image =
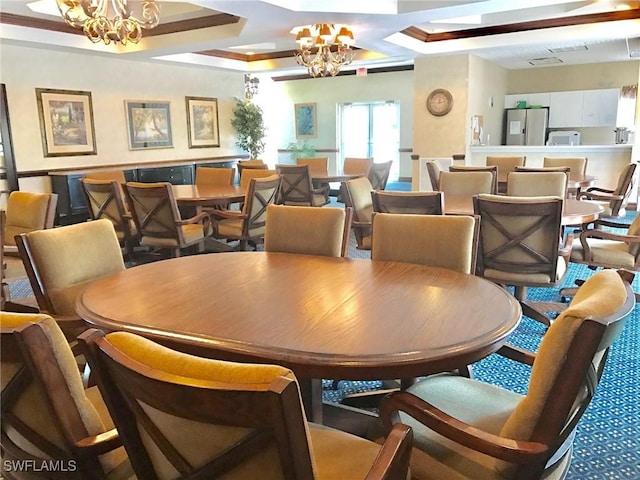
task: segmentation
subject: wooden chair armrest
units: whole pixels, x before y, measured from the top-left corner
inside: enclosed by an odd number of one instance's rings
[[[593,223],[596,228],[600,226],[605,226],[614,228],[618,228],[627,229],[629,228],[631,224],[630,223],[626,223],[616,222],[610,220],[604,219],[598,219]]]
[[[581,242],[584,248],[585,239],[591,238],[604,239],[608,240],[621,241],[629,244],[634,243],[640,243],[640,236],[620,234],[615,233],[603,230],[595,229],[589,229],[582,232],[579,237]]]
[[[210,221],[210,214],[207,212],[200,212],[194,216],[187,219],[182,219],[179,223],[179,225],[184,225],[198,223],[204,220],[206,222]]]
[[[372,223],[370,222],[362,222],[354,220],[353,219],[351,223],[353,228],[368,228],[372,226]]]
[[[522,348],[509,344],[505,344],[496,352],[497,354],[514,361],[531,366],[532,366],[534,361],[536,357],[535,353],[526,349]]]
[[[517,441],[492,434],[452,417],[441,410],[418,397],[407,392],[397,392],[391,394],[383,399],[380,405],[380,416],[386,428],[390,430],[392,424],[397,422],[399,411],[404,412],[435,432],[459,444],[493,457],[517,464],[530,464],[538,462],[547,455],[549,447],[544,444],[537,442]]]
[[[585,199],[586,200],[599,200],[608,201],[617,200],[621,200],[625,197],[622,195],[615,195],[612,193],[608,193],[604,195],[591,192],[580,192],[576,198],[579,200]]]
[[[399,423],[393,426],[382,446],[371,468],[367,474],[364,480],[404,479],[407,477],[413,437],[412,429],[406,425]]]
[[[4,253],[18,253],[18,251],[17,246],[13,245],[4,245],[3,248]]]
[[[97,435],[89,436],[82,439],[75,443],[75,446],[78,450],[79,455],[85,457],[91,457],[103,454],[122,446],[122,442],[119,436],[118,432],[115,428]]]
[[[580,194],[588,194],[592,192],[612,193],[615,191],[610,189],[605,189],[601,187],[597,187],[593,186],[595,187],[589,187],[585,190],[581,191]]]
[[[210,210],[209,213],[213,220],[232,219],[241,219],[247,216],[240,211],[232,210]]]

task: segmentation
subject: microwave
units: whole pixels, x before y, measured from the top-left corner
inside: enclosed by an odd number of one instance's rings
[[[547,145],[580,145],[580,132],[574,131],[551,131],[548,136]]]

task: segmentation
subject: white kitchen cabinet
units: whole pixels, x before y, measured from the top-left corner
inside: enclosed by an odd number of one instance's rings
[[[600,89],[596,90],[587,90],[583,91],[583,98],[582,121],[581,126],[586,127],[599,127],[616,126],[618,102],[619,100],[619,89]]]
[[[517,102],[521,101],[525,101],[529,104],[529,94],[509,94],[505,96],[505,108],[517,108]]]
[[[532,93],[528,94],[528,106],[534,105],[545,106],[549,106],[550,98],[550,92],[543,92],[541,93]]]
[[[565,92],[551,92],[549,95],[549,105],[550,109],[549,122],[549,128],[576,127],[580,127],[582,123],[583,97],[583,91],[569,91]]]

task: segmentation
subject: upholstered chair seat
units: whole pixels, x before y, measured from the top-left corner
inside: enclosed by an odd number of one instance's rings
[[[568,308],[558,317],[545,334],[536,353],[515,349],[507,345],[498,352],[509,358],[531,366],[530,381],[523,395],[477,380],[449,374],[443,374],[427,377],[411,387],[384,400],[381,407],[381,417],[386,426],[398,420],[414,429],[414,448],[411,459],[412,477],[421,480],[507,480],[564,479],[571,459],[573,435],[580,418],[591,401],[604,370],[608,349],[619,335],[635,303],[630,287],[614,270],[598,272],[581,287]]]
[[[97,479],[122,480],[135,478],[126,454],[120,443],[111,418],[97,386],[85,389],[71,349],[59,327],[51,316],[40,314],[25,314],[0,312],[0,323],[2,338],[2,373],[1,378],[3,402],[2,419],[2,447],[4,460],[24,458],[21,455],[29,455],[36,460],[35,469],[41,460],[49,459],[61,462],[68,469],[73,461],[77,468],[69,471],[67,479]]]
[[[506,285],[512,282],[534,285],[541,285],[554,284],[560,281],[566,273],[567,269],[567,262],[565,258],[560,256],[557,260],[557,265],[555,274],[552,278],[548,272],[535,272],[531,273],[515,272],[506,272],[499,270],[485,267],[483,275],[497,282],[503,281]]]
[[[139,478],[171,479],[199,472],[199,478],[252,479],[365,479],[382,448],[378,444],[334,429],[307,423],[303,413],[297,381],[292,371],[277,365],[237,363],[197,357],[176,351],[134,334],[116,331],[107,335],[95,331],[84,336],[91,364],[96,366],[97,379],[108,400],[113,416]],[[407,472],[404,457],[410,432],[402,425],[403,437],[398,455],[399,469],[388,478],[405,478]]]

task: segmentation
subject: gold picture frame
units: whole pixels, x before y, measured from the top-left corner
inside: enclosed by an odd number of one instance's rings
[[[97,154],[91,92],[86,91],[61,90],[41,88],[36,88],[36,95],[41,129],[44,157],[83,155],[93,155]]]
[[[301,139],[317,138],[317,126],[316,103],[300,103],[294,105],[295,115],[295,126],[296,138]]]
[[[220,147],[218,111],[218,102],[217,98],[196,97],[186,97],[187,120],[189,148],[197,148]]]

